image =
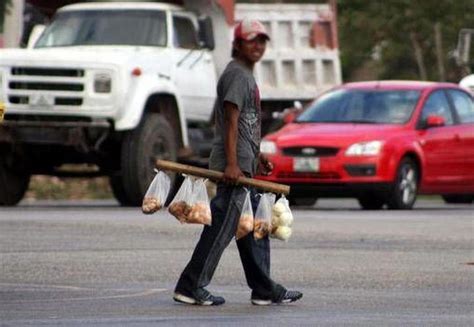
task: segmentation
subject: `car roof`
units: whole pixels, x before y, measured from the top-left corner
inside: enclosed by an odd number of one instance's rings
[[[383,80],[379,81],[373,81],[355,82],[343,84],[341,88],[352,89],[369,89],[392,90],[398,89],[417,90],[421,90],[439,88],[445,87],[452,88],[460,88],[457,84],[452,83],[438,82],[419,81],[401,80]]]

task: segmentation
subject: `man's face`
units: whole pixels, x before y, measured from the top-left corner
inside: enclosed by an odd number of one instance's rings
[[[251,40],[247,41],[242,39],[240,43],[239,53],[242,58],[249,62],[254,63],[258,62],[262,57],[264,53],[266,48],[267,39],[264,35],[260,35],[255,38]]]

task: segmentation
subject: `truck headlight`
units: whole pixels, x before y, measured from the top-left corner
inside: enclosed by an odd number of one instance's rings
[[[381,150],[383,145],[383,141],[370,141],[368,142],[362,142],[353,144],[346,150],[345,155],[348,156],[374,156],[379,154]]]
[[[275,142],[266,140],[263,140],[260,145],[260,151],[265,154],[274,154],[277,152],[277,148]]]
[[[111,76],[107,74],[96,74],[94,77],[94,92],[99,93],[109,93],[111,92],[112,82]]]

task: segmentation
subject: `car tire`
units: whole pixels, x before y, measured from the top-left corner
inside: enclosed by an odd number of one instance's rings
[[[290,205],[297,206],[313,206],[316,204],[317,200],[317,198],[296,198],[290,197],[288,198]]]
[[[163,159],[172,161],[176,161],[177,155],[177,148],[175,134],[169,122],[161,115],[157,113],[147,113],[143,117],[139,126],[125,135],[122,145],[121,164],[121,177],[125,197],[117,199],[122,203],[133,206],[141,206],[144,195],[155,174],[154,170],[156,166],[156,159]],[[172,186],[174,182],[175,174],[170,174],[171,182]],[[119,187],[118,191],[122,192]]]
[[[378,210],[382,209],[385,204],[385,200],[374,194],[365,194],[357,198],[360,205],[362,209],[367,210]]]
[[[28,188],[31,175],[27,168],[23,164],[27,158],[25,157],[10,151],[5,152],[0,152],[0,206],[13,206],[19,203],[23,198]]]
[[[109,184],[112,190],[112,192],[116,200],[123,206],[130,206],[134,205],[130,201],[125,191],[125,188],[123,184],[123,179],[119,171],[115,172],[113,172],[109,177]]]
[[[388,197],[387,204],[389,209],[403,210],[412,209],[416,201],[419,178],[419,170],[417,165],[414,160],[408,157],[404,157],[401,161],[398,167],[394,183]]]
[[[468,194],[458,194],[450,195],[452,194],[448,195],[442,195],[443,200],[447,203],[450,204],[469,204],[474,202],[474,195]]]

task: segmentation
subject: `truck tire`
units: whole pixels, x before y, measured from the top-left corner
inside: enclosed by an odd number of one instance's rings
[[[399,164],[393,185],[387,203],[389,209],[404,209],[402,210],[412,209],[416,200],[418,188],[419,174],[418,166],[416,164],[410,157],[404,157]]]
[[[123,140],[121,158],[121,171],[122,183],[126,199],[117,199],[122,203],[133,206],[141,206],[144,195],[155,174],[154,170],[156,159],[162,159],[176,161],[177,155],[177,145],[174,131],[168,121],[161,115],[157,113],[147,113],[143,117],[141,122],[137,128],[127,133]]]
[[[116,200],[123,206],[132,206],[132,204],[129,200],[127,195],[125,191],[125,188],[123,184],[123,179],[120,171],[116,172],[114,172],[110,175],[109,176],[109,184],[112,190],[112,192]]]
[[[13,206],[17,204],[21,201],[28,188],[31,175],[27,169],[19,163],[24,162],[22,157],[19,157],[11,152],[6,153],[0,153],[0,206]]]

